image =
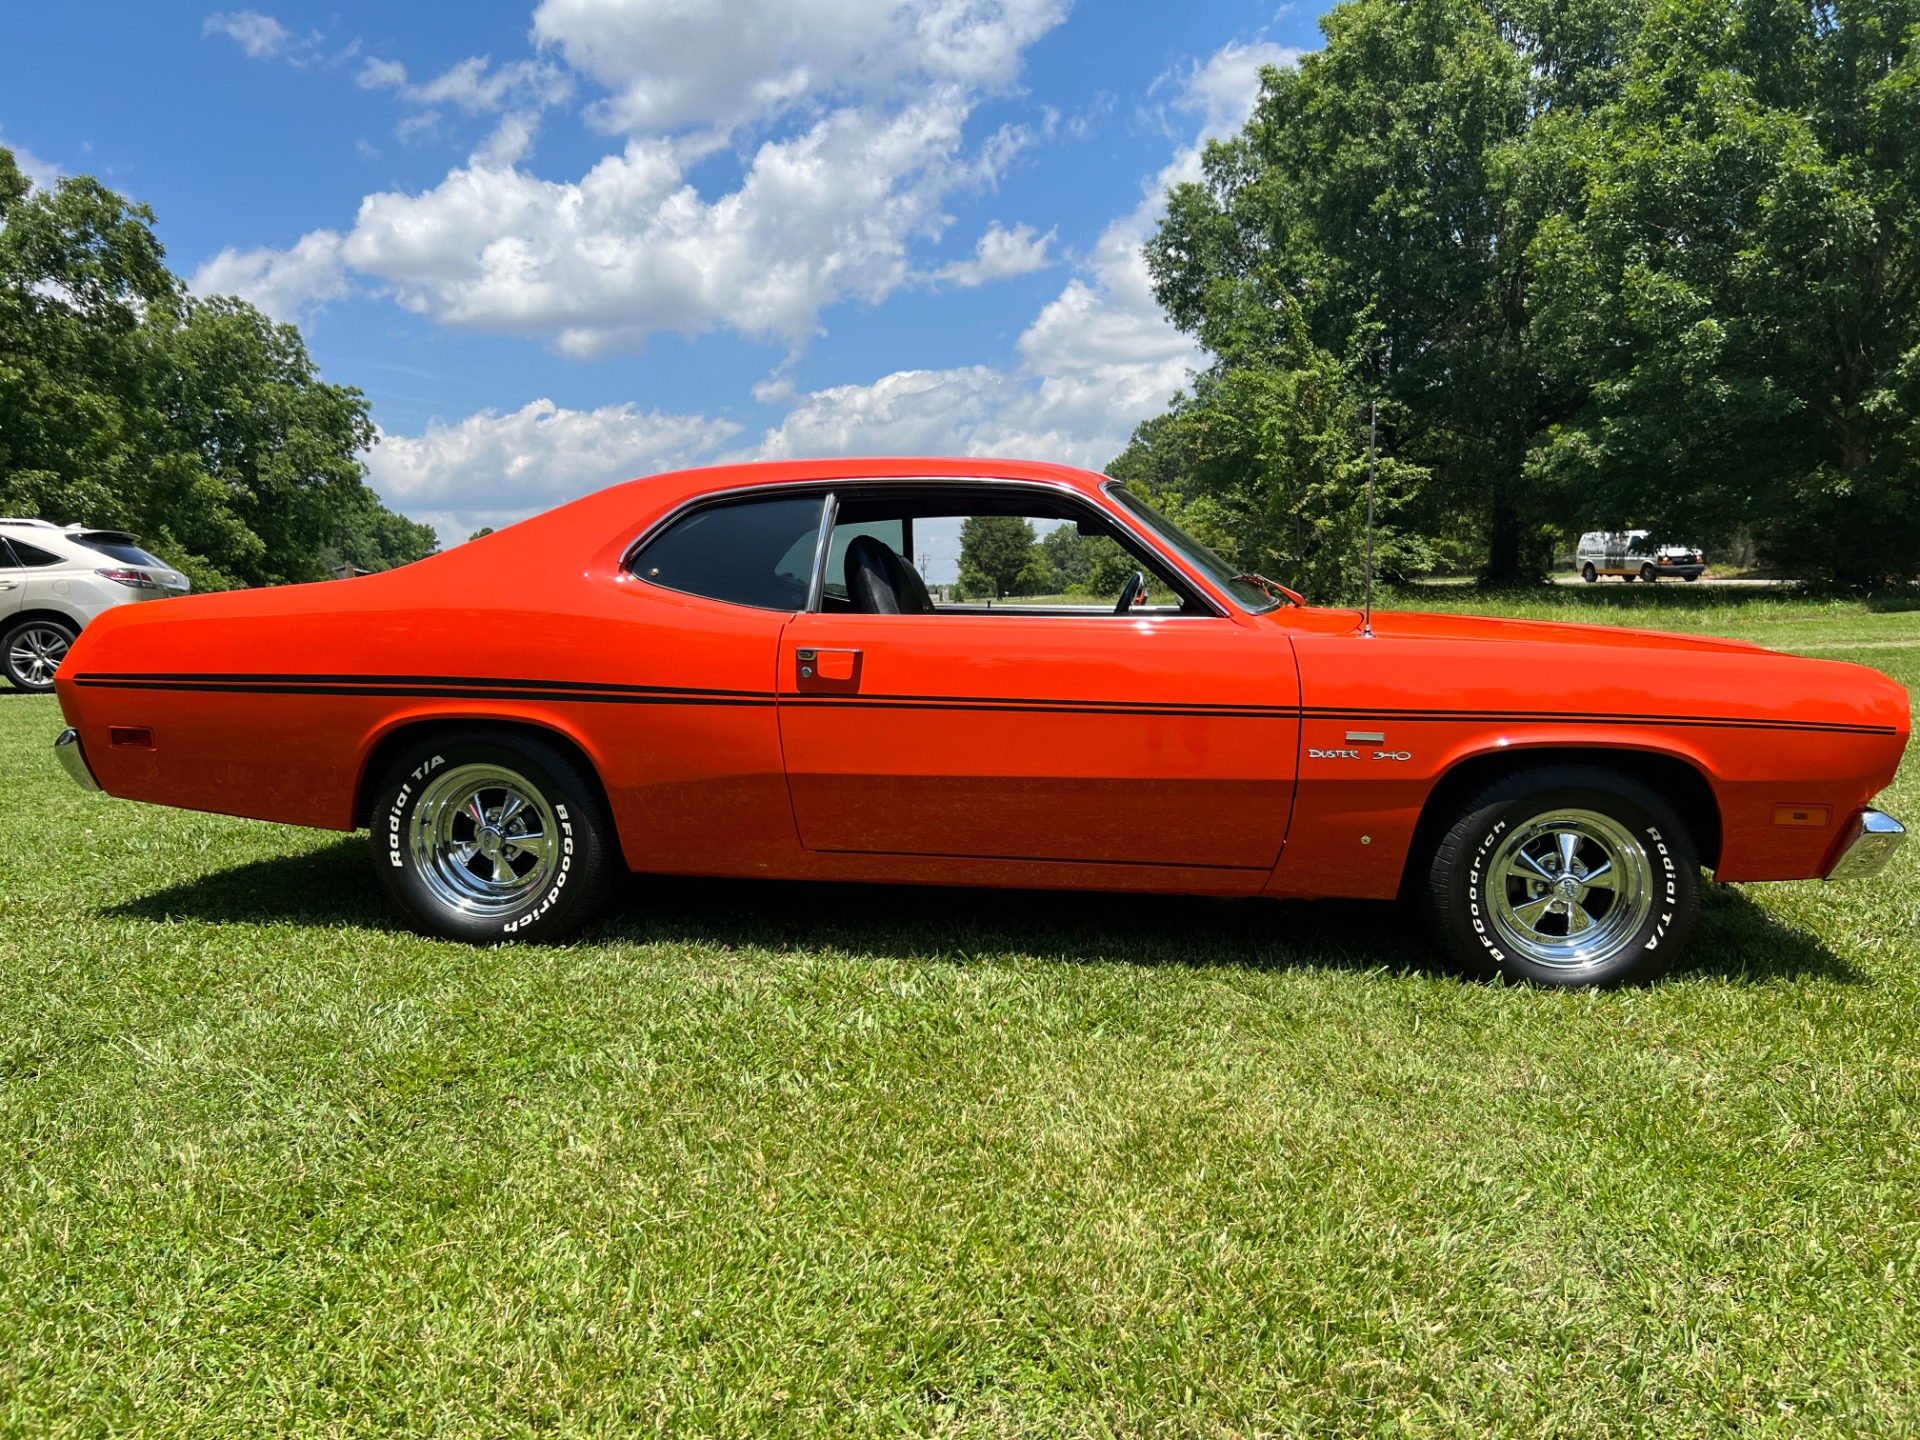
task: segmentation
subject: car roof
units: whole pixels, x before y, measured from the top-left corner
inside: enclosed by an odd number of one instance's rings
[[[620,526],[666,514],[708,496],[764,488],[805,485],[828,487],[839,481],[897,480],[1030,482],[1068,488],[1086,495],[1096,494],[1107,477],[1070,466],[1042,462],[978,457],[900,457],[896,456],[748,462],[667,472],[614,484],[498,531],[530,539],[551,524],[567,528],[580,523]]]

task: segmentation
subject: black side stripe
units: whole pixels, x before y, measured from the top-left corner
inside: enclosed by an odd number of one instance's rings
[[[334,691],[393,690],[408,694],[417,689],[564,692],[620,694],[698,695],[770,701],[771,692],[671,687],[596,682],[455,676],[189,673],[128,673],[98,672],[76,677],[76,683],[103,687],[204,689],[212,686],[243,685],[252,690],[288,689],[294,693],[330,693]]]
[[[1367,709],[1304,706],[1302,719],[1359,722],[1444,722],[1539,723],[1767,729],[1807,732],[1897,735],[1896,727],[1852,723],[1780,719],[1676,715],[1643,715],[1569,712]]]
[[[74,683],[85,688],[179,693],[304,695],[349,697],[430,698],[692,706],[771,707],[776,702],[772,693],[688,690],[675,690],[664,687],[628,687],[519,681],[466,683],[423,680],[412,683],[290,683],[267,677],[183,679],[173,677],[97,676],[77,676]]]
[[[1037,698],[867,694],[778,696],[766,692],[487,677],[301,675],[243,675],[227,673],[101,673],[75,676],[75,684],[85,688],[171,692],[545,701],[549,702],[764,707],[779,705],[792,709],[939,711],[1241,719],[1293,719],[1359,723],[1416,722],[1512,724],[1629,725],[1687,728],[1723,728],[1888,736],[1898,734],[1896,727],[1835,722],[1683,715],[1634,715],[1566,712],[1211,705],[1169,702],[1080,701]]]

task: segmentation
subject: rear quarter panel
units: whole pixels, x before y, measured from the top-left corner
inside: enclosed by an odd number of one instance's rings
[[[784,618],[657,591],[620,574],[623,545],[661,505],[623,486],[596,508],[584,502],[395,572],[347,581],[197,597],[112,611],[81,636],[57,680],[62,705],[104,790],[121,798],[329,829],[353,829],[363,770],[378,744],[401,727],[427,721],[523,723],[554,733],[579,747],[606,788],[628,863],[636,868],[713,872],[788,862],[795,847],[772,694],[777,632]],[[114,726],[151,730],[151,749],[113,746]]]

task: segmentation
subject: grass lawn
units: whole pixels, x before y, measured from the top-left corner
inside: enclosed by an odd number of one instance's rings
[[[1656,988],[1599,996],[1463,983],[1438,967],[1394,908],[636,880],[612,917],[573,948],[471,950],[399,931],[375,896],[363,840],[86,798],[56,770],[54,702],[0,693],[0,754],[15,802],[0,842],[0,1434],[528,1433],[789,1435],[1623,1435],[1916,1433],[1920,1418],[1920,846],[1872,885],[1717,888],[1683,968]],[[1875,665],[1920,690],[1920,615],[1782,596],[1617,585],[1494,604],[1507,612],[1709,631]],[[1920,819],[1920,760],[1882,803]],[[1470,592],[1426,592],[1430,608],[1489,607]]]

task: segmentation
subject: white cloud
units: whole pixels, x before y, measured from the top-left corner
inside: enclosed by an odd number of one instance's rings
[[[540,60],[513,61],[494,67],[489,56],[467,57],[427,82],[409,83],[407,67],[401,62],[371,57],[364,61],[355,78],[361,89],[394,89],[408,103],[423,106],[450,104],[469,114],[491,112],[509,104],[544,107],[563,103],[572,96],[573,83],[561,68]]]
[[[1285,68],[1295,64],[1304,51],[1262,43],[1230,44],[1189,68],[1174,107],[1204,117],[1199,142],[1229,136],[1246,123],[1259,90],[1260,72],[1265,67]]]
[[[859,107],[830,112],[797,138],[761,146],[739,191],[709,204],[687,187],[671,139],[633,140],[575,185],[551,184],[477,158],[426,196],[370,197],[344,250],[351,265],[384,275],[407,305],[441,318],[511,329],[557,328],[580,350],[663,322],[695,330],[716,316],[747,333],[789,334],[803,327],[832,294],[880,295],[904,280],[904,237],[936,225],[937,182],[918,188],[886,178],[956,164],[958,109],[942,110],[936,98],[884,118]],[[1136,424],[1162,409],[1206,356],[1167,322],[1155,299],[1140,248],[1161,217],[1167,186],[1198,175],[1199,143],[1240,126],[1255,100],[1260,65],[1289,63],[1293,52],[1260,45],[1227,47],[1180,78],[1171,111],[1190,117],[1189,142],[1145,184],[1137,207],[1108,224],[1080,269],[1019,336],[1012,364],[909,371],[798,395],[784,368],[753,388],[760,403],[789,405],[783,420],[725,459],[885,453],[1025,456],[1100,467],[1122,449]],[[508,417],[487,412],[415,437],[390,437],[371,457],[375,483],[390,502],[441,525],[450,537],[524,515],[634,473],[709,460],[739,428],[712,418],[637,413],[629,406],[579,413],[542,400]],[[965,265],[1020,264],[1045,256],[1051,236],[994,225]],[[465,238],[487,216],[499,238],[476,254]],[[817,192],[833,176],[866,179],[868,190]],[[830,252],[857,260],[814,272],[805,258]]]
[[[534,512],[621,481],[698,462],[739,431],[732,422],[700,416],[642,412],[629,403],[585,411],[564,408],[541,398],[508,415],[485,410],[452,424],[433,423],[419,437],[385,435],[367,456],[370,483],[389,505],[437,527],[445,543],[462,538],[482,526],[499,527]]]
[[[369,57],[363,64],[355,78],[358,85],[364,89],[398,89],[405,86],[407,79],[406,65],[396,61]]]
[[[425,194],[380,193],[367,198],[340,253],[352,268],[385,281],[403,306],[439,321],[510,333],[553,334],[567,354],[598,355],[663,328],[691,335],[718,324],[797,347],[812,333],[822,307],[847,298],[879,301],[909,278],[908,242],[939,228],[940,204],[961,146],[962,103],[940,97],[887,115],[863,109],[835,110],[792,139],[765,142],[755,154],[738,189],[708,202],[690,184],[669,140],[634,140],[573,183],[540,180],[485,148]]]
[[[51,189],[63,173],[57,164],[43,160],[23,145],[5,139],[4,133],[0,131],[0,145],[11,151],[16,165],[32,184],[44,189]]]
[[[221,33],[234,40],[250,59],[271,59],[286,53],[300,43],[290,31],[274,17],[249,10],[218,12],[208,15],[203,22],[203,37]]]
[[[1047,250],[1058,234],[1053,228],[1041,236],[1028,224],[1019,224],[1011,231],[994,221],[978,240],[973,260],[950,262],[934,273],[934,278],[964,288],[972,288],[991,281],[1014,277],[1043,269],[1054,263]]]
[[[352,291],[340,259],[341,236],[331,230],[308,233],[290,251],[259,248],[243,251],[228,246],[197,269],[188,286],[197,295],[233,294],[248,301],[279,321],[294,322],[311,306],[347,296]]]
[[[341,260],[407,309],[441,323],[548,338],[568,355],[603,355],[665,329],[690,336],[719,326],[798,351],[817,330],[822,309],[851,299],[875,304],[915,277],[911,247],[942,233],[948,196],[993,184],[1033,136],[1011,123],[969,148],[964,127],[984,95],[1016,78],[1022,49],[1064,17],[1066,0],[822,0],[801,8],[783,0],[632,5],[609,0],[546,0],[534,17],[536,38],[607,87],[630,137],[576,180],[546,180],[525,169],[538,111],[566,97],[567,77],[546,58],[496,65],[476,56],[419,85],[398,61],[367,60],[357,82],[420,106],[395,131],[403,141],[437,135],[443,110],[508,111],[498,131],[432,189],[368,195],[338,250]],[[787,126],[742,155],[743,175],[732,191],[708,198],[692,182],[688,170],[722,141],[720,130],[793,110]],[[973,260],[957,264],[945,278],[972,285],[1046,264],[1046,241],[1025,228],[990,231]]]
[[[501,170],[516,165],[530,153],[539,125],[539,116],[535,112],[517,111],[505,114],[495,129],[474,152],[470,162],[478,168]]]
[[[1141,248],[1159,221],[1169,186],[1198,176],[1200,144],[1242,126],[1257,98],[1261,66],[1291,64],[1298,52],[1259,44],[1228,46],[1188,71],[1173,108],[1202,118],[1198,136],[1145,185],[1137,209],[1105,227],[1084,270],[1042,309],[1018,341],[1015,367],[896,372],[869,385],[843,385],[804,396],[750,453],[765,459],[817,454],[945,453],[1047,459],[1099,469],[1121,450],[1139,422],[1161,411],[1206,357],[1197,345],[1168,322],[1153,294]]]
[[[1065,18],[1069,0],[756,0],[638,4],[623,0],[544,0],[534,15],[533,36],[611,92],[593,113],[605,129],[632,132],[664,132],[704,127],[722,130],[855,95],[872,100],[900,95],[929,83],[991,91],[1014,81],[1023,50]]]

